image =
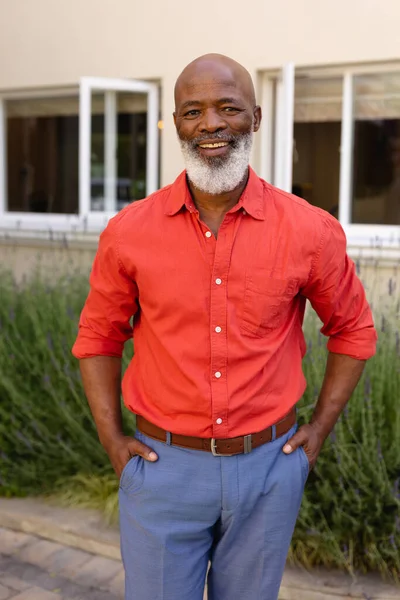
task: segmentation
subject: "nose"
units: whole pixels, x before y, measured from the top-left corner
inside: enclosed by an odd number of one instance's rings
[[[221,114],[217,110],[213,109],[208,109],[203,113],[203,117],[199,125],[199,130],[202,132],[208,132],[212,133],[221,130],[226,129],[227,125]]]

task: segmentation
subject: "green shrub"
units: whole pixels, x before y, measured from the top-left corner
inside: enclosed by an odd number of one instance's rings
[[[400,348],[399,333],[393,325],[398,321],[393,313],[388,319],[382,317],[378,324],[379,342],[376,356],[368,362],[362,379],[334,430],[324,445],[315,469],[309,478],[292,545],[291,558],[307,565],[341,566],[351,570],[378,570],[384,574],[395,576],[400,573],[400,413],[398,406],[400,397]],[[306,324],[308,351],[303,367],[308,383],[308,388],[300,404],[300,420],[307,421],[311,415],[323,376],[326,359],[325,340],[318,330],[315,316],[311,315]]]
[[[87,278],[76,275],[63,278],[51,287],[38,277],[17,287],[10,274],[2,273],[0,277],[0,493],[4,495],[48,494],[56,492],[63,502],[102,508],[110,520],[117,516],[117,484],[106,456],[100,445],[82,389],[77,361],[71,356],[70,349],[75,339],[79,314],[87,292]],[[363,571],[374,569],[393,576],[400,571],[400,412],[397,407],[400,396],[400,346],[397,314],[379,318],[380,339],[377,355],[368,363],[364,376],[345,412],[322,450],[315,470],[310,476],[292,544],[291,559],[307,566],[322,565]],[[301,421],[309,418],[321,384],[326,360],[325,340],[319,332],[315,316],[309,314],[305,327],[308,350],[303,366],[309,387],[299,405]],[[134,431],[133,418],[125,413],[127,430]],[[131,343],[124,358],[126,366],[132,352]]]
[[[97,435],[83,391],[77,361],[71,356],[71,348],[77,333],[78,318],[88,290],[87,278],[76,275],[62,278],[53,287],[38,277],[17,287],[10,274],[2,272],[0,279],[0,493],[7,496],[44,493],[53,489],[57,482],[73,475],[80,471],[99,474],[111,471],[107,456],[98,442]]]

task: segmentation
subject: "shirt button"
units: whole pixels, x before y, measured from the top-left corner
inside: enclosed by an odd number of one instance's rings
[[[243,209],[243,215],[246,215],[247,214],[245,209]]]
[[[220,333],[222,330],[223,329],[219,326],[218,325],[215,329],[215,332]]]
[[[207,231],[205,234],[206,237],[209,238],[213,235],[212,234],[210,231]]]
[[[220,378],[221,376],[221,372],[217,371],[215,374],[215,376],[216,378]]]
[[[216,421],[216,422],[218,425],[222,424],[222,419],[220,418],[219,417]]]
[[[215,281],[216,284],[219,285],[223,282],[222,281],[220,278],[217,278]]]

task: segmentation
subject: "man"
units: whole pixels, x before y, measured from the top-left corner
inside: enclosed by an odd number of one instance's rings
[[[101,441],[120,480],[120,525],[127,600],[201,600],[208,566],[208,596],[210,600],[276,600],[307,475],[360,378],[366,360],[373,355],[377,338],[362,286],[346,253],[345,237],[338,222],[327,213],[262,181],[248,166],[254,132],[260,128],[261,115],[250,76],[242,66],[222,55],[205,55],[186,67],[176,82],[174,120],[187,169],[173,184],[121,211],[103,232],[91,276],[91,290],[82,314],[74,355],[81,359],[82,378]],[[329,336],[329,354],[323,386],[311,422],[296,430],[295,406],[306,388],[300,362],[305,352],[302,324],[307,297],[323,321],[323,333]],[[124,342],[132,337],[131,316],[136,351],[122,384],[125,405],[138,416],[135,439],[124,435],[121,424],[120,401],[121,357]]]

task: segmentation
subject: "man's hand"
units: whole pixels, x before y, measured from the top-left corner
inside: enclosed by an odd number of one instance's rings
[[[136,439],[122,435],[121,436],[112,438],[103,445],[109,457],[111,463],[119,480],[123,470],[126,465],[133,456],[138,455],[151,462],[154,462],[158,460],[157,454],[150,448]]]
[[[80,367],[85,391],[96,425],[100,441],[107,453],[118,478],[120,478],[123,469],[133,456],[140,455],[146,460],[153,462],[159,458],[150,448],[133,438],[123,435],[121,408],[121,357],[96,356],[80,360]]]
[[[323,444],[325,440],[333,429],[341,413],[351,396],[364,370],[365,360],[358,360],[346,355],[342,355],[329,352],[325,374],[320,394],[309,424],[301,426],[293,437],[283,446],[283,452],[289,454],[302,445],[310,463],[310,470],[314,467]]]
[[[315,466],[316,462],[324,441],[323,437],[315,424],[307,424],[300,427],[293,437],[287,442],[283,448],[283,453],[289,454],[302,445],[304,449],[309,462],[310,470]]]

